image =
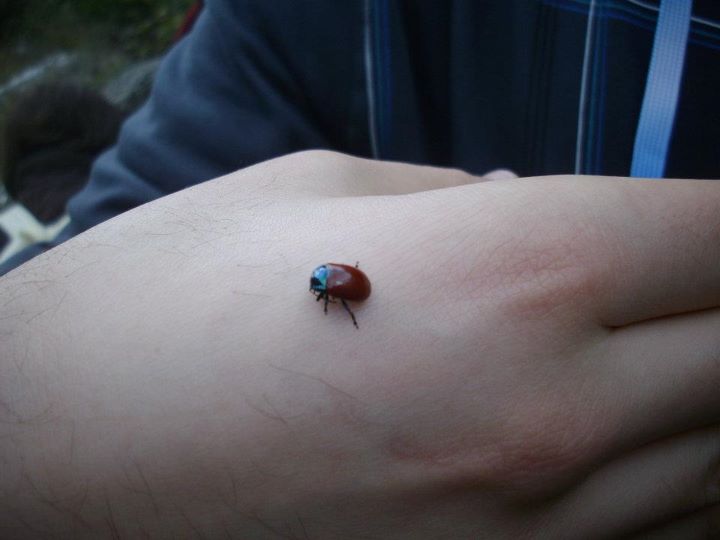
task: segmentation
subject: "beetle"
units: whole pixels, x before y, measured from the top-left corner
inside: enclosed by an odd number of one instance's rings
[[[327,315],[327,304],[335,302],[334,298],[339,299],[344,307],[351,316],[354,326],[359,329],[355,316],[348,305],[346,301],[362,301],[368,298],[371,292],[371,285],[369,279],[358,267],[358,262],[355,267],[337,263],[327,263],[317,267],[312,273],[310,280],[310,292],[317,296],[316,301],[324,300],[324,311]]]

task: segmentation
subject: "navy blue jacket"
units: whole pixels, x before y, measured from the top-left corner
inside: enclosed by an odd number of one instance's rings
[[[628,176],[635,134],[650,59],[658,0],[596,0],[592,35],[588,36],[589,0],[286,0],[209,0],[192,32],[167,54],[148,103],[124,124],[117,146],[97,160],[87,186],[68,204],[72,223],[59,237],[58,242],[147,201],[269,158],[304,149],[325,148],[367,157],[457,167],[479,174],[502,166],[523,175],[582,173]],[[681,93],[666,173],[667,177],[714,178],[720,177],[720,1],[695,0]],[[579,103],[584,58],[587,75],[583,136],[578,140]],[[0,269],[1,274],[48,247],[36,245],[12,259]],[[583,159],[575,160],[580,147]]]

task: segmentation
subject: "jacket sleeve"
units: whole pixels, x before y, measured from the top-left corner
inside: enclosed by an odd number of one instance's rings
[[[318,95],[316,67],[325,61],[313,53],[311,48],[341,58],[350,47],[328,47],[323,41],[328,36],[318,35],[307,24],[322,24],[328,29],[327,21],[309,21],[312,9],[287,5],[282,9],[273,2],[209,0],[190,34],[170,51],[161,64],[148,102],[125,122],[116,145],[95,161],[88,184],[69,201],[68,210],[71,221],[54,242],[31,246],[0,266],[0,276],[38,254],[99,223],[139,205],[164,195],[270,158],[308,148],[332,148],[348,151],[347,145],[325,124],[318,111],[324,96]],[[347,109],[344,104],[327,103],[328,114]],[[331,82],[322,92],[338,91],[335,96],[344,96],[343,91]],[[325,2],[308,2],[319,12]],[[356,19],[353,13],[344,13],[347,23]],[[349,85],[351,77],[343,77]]]

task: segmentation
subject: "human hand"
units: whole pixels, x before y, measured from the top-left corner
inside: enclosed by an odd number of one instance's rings
[[[322,151],[282,157],[158,200],[97,227],[0,279],[0,297],[7,299],[0,323],[2,419],[0,438],[0,535],[4,538],[49,534],[75,538],[108,534],[121,537],[348,538],[602,538],[653,532],[659,538],[704,538],[718,533],[720,382],[720,184],[698,181],[657,181],[564,177],[484,182],[458,171],[365,161]],[[326,317],[307,291],[309,274],[318,263],[358,261],[374,284],[369,301],[353,305],[360,331],[337,305]]]

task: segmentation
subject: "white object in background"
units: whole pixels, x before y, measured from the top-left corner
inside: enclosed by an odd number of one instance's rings
[[[69,216],[65,214],[53,222],[47,225],[40,222],[23,206],[17,203],[12,203],[0,211],[0,229],[4,230],[9,238],[9,242],[5,248],[0,254],[0,264],[26,247],[34,243],[54,240],[57,235],[70,221]]]

